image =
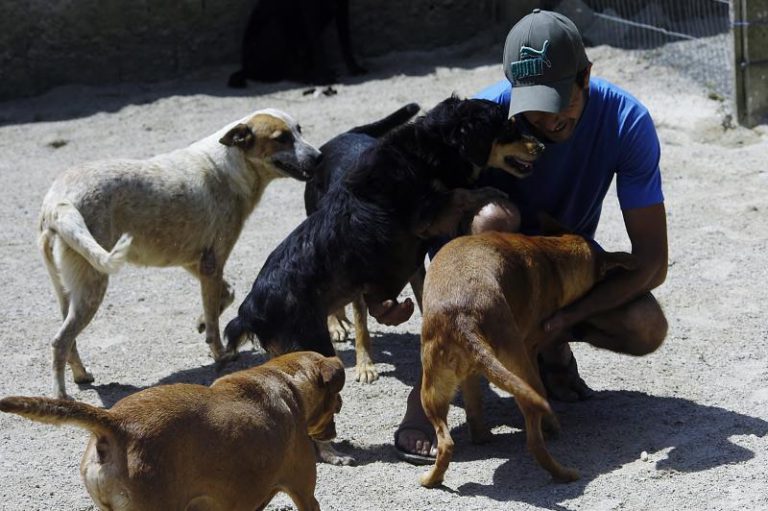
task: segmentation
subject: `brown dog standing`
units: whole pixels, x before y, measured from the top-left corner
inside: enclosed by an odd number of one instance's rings
[[[115,511],[211,511],[215,510],[250,511],[261,509],[280,491],[287,492],[300,511],[320,509],[314,495],[316,479],[315,451],[312,439],[328,441],[335,436],[334,414],[341,409],[340,391],[346,377],[341,360],[311,352],[293,352],[253,368],[236,372],[218,379],[209,387],[190,384],[159,385],[121,399],[109,410],[69,400],[38,397],[10,397],[0,400],[0,410],[21,415],[32,420],[56,424],[70,424],[90,430],[92,434],[81,463],[81,473],[89,493],[100,509]]]
[[[541,323],[561,308],[582,296],[613,267],[633,267],[632,255],[625,253],[606,253],[580,236],[530,237],[519,234],[490,232],[455,239],[441,249],[428,268],[423,295],[422,358],[423,371],[421,397],[425,412],[436,430],[438,452],[435,464],[420,480],[424,486],[432,487],[440,484],[451,459],[454,445],[447,424],[448,409],[457,387],[461,385],[472,441],[479,442],[488,439],[491,433],[483,421],[479,376],[483,376],[502,389],[513,394],[524,416],[528,447],[538,462],[558,480],[565,482],[579,479],[578,471],[560,465],[547,451],[542,434],[542,420],[549,429],[558,430],[558,423],[546,399],[546,392],[539,376],[537,355],[548,341]]]

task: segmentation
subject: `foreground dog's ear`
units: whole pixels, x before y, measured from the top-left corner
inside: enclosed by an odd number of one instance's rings
[[[229,130],[219,141],[222,144],[229,147],[236,146],[242,149],[248,149],[254,144],[255,138],[251,130],[247,125],[240,123]]]
[[[341,391],[345,382],[345,373],[343,365],[338,357],[328,357],[320,361],[320,373],[323,386],[329,388],[333,393],[337,393]]]
[[[541,211],[538,215],[539,228],[542,235],[547,236],[557,236],[565,234],[572,234],[574,233],[548,213]]]
[[[638,265],[636,257],[629,253],[625,252],[604,252],[600,254],[598,271],[599,273],[599,278],[603,278],[610,271],[617,268],[622,268],[631,271],[637,269]]]

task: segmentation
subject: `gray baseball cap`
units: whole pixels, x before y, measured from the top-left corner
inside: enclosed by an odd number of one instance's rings
[[[504,73],[513,86],[509,112],[510,116],[527,111],[560,112],[568,105],[577,73],[589,65],[580,32],[571,20],[559,13],[539,9],[535,9],[514,25],[507,35],[503,56]]]

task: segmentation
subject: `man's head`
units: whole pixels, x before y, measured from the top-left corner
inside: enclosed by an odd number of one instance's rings
[[[566,141],[571,135],[584,109],[588,90],[591,65],[587,58],[581,37],[575,25],[563,15],[537,8],[513,26],[506,39],[503,58],[504,73],[513,86],[509,115],[522,114],[538,134],[554,142]]]

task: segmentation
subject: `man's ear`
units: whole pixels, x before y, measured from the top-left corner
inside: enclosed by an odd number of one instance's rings
[[[242,149],[248,149],[254,144],[255,138],[250,128],[245,124],[240,123],[229,130],[219,141],[222,144],[229,147],[236,146]]]
[[[584,75],[584,80],[582,84],[580,84],[582,89],[589,89],[590,80],[591,74],[592,64],[593,63],[589,62],[585,72]]]
[[[338,357],[328,357],[320,361],[320,373],[323,387],[328,387],[331,392],[336,393],[341,391],[345,383],[345,373],[343,365]]]

